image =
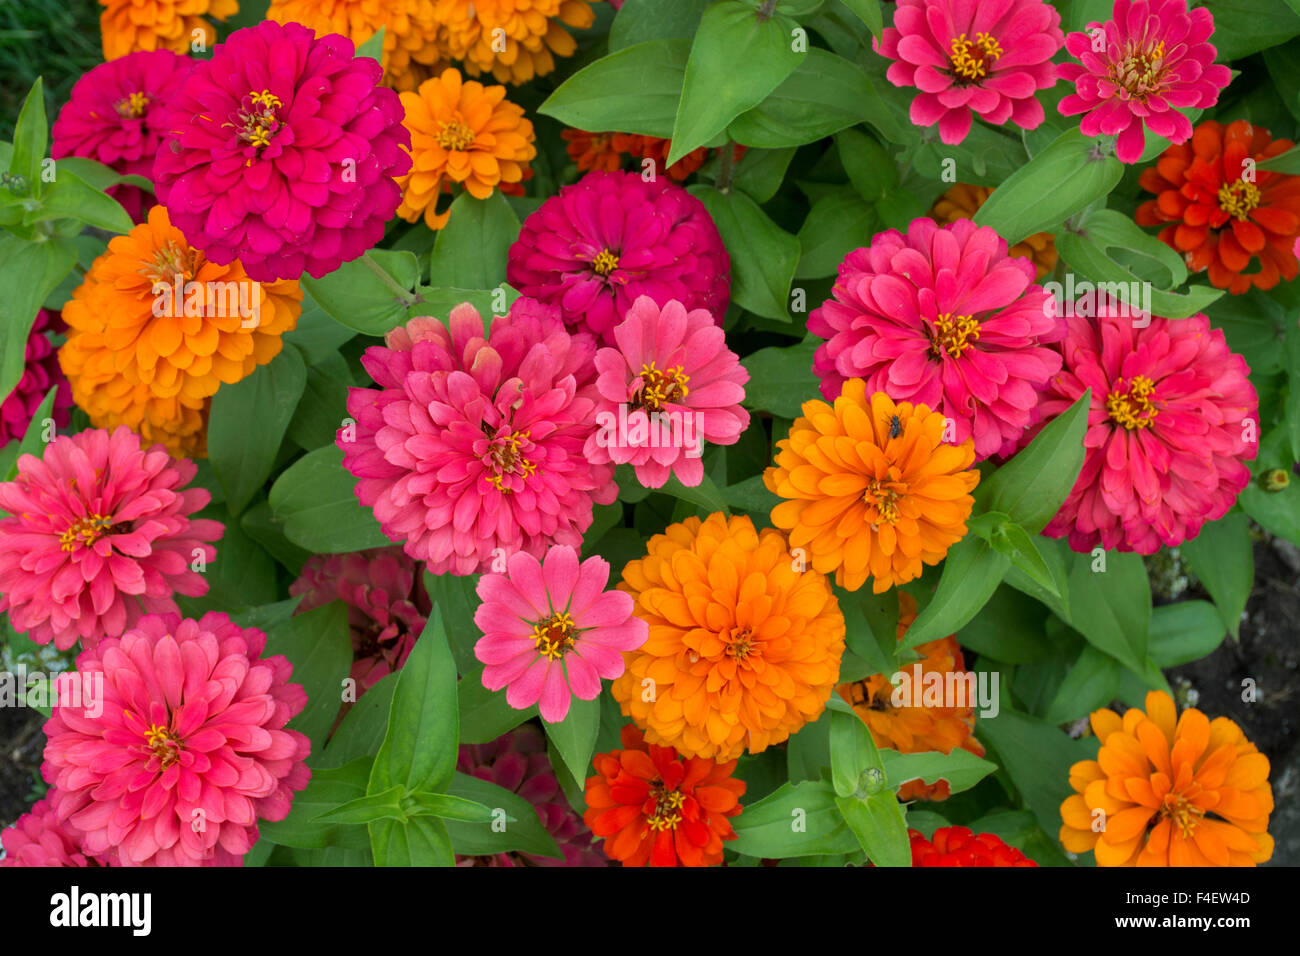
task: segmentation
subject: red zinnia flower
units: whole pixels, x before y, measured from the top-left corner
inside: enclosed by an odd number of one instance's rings
[[[931,840],[926,840],[920,832],[914,829],[909,830],[914,867],[1037,867],[1037,863],[1027,857],[1019,850],[1006,844],[997,836],[987,833],[975,834],[967,827],[953,826],[936,829]]]

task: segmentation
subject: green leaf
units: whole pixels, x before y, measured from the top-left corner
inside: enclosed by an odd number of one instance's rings
[[[731,257],[733,302],[751,312],[768,318],[790,321],[788,306],[790,285],[800,253],[799,240],[777,226],[755,202],[742,192],[734,191],[725,195],[710,186],[696,185],[688,190],[702,201],[715,223]]]
[[[393,820],[381,820],[368,824],[371,840],[375,866],[431,866],[450,867],[455,865],[454,855],[446,826],[437,818],[423,816],[411,818],[404,823]]]
[[[1010,559],[992,550],[988,542],[974,535],[968,535],[951,548],[945,560],[936,593],[904,635],[900,649],[909,649],[946,636],[965,626],[990,598],[1010,566]]]
[[[1004,769],[1043,829],[1050,834],[1058,834],[1061,824],[1059,806],[1073,791],[1069,782],[1069,770],[1074,763],[1094,756],[1086,744],[1071,738],[1054,726],[1007,707],[1002,707],[997,717],[981,719],[979,735],[982,741],[994,749],[997,764]]]
[[[874,204],[899,186],[898,168],[890,155],[876,140],[856,129],[846,129],[835,136],[838,154],[853,187],[863,199]]]
[[[131,185],[150,193],[154,191],[152,184],[147,178],[137,175],[124,175],[101,163],[85,157],[64,157],[56,161],[56,178],[69,171],[99,192],[120,184]]]
[[[242,513],[239,519],[239,526],[246,536],[293,574],[298,575],[310,554],[293,544],[284,536],[281,524],[275,521],[270,504],[262,497],[255,502]]]
[[[469,675],[483,667],[475,657],[473,647],[483,635],[473,620],[480,602],[476,592],[477,583],[479,579],[477,575],[429,574],[426,570],[424,577],[425,588],[433,604],[442,609],[443,620],[450,639],[452,653],[457,665],[458,674]]]
[[[1213,37],[1218,62],[1227,63],[1286,41],[1300,32],[1300,11],[1295,11],[1290,0],[1281,5],[1274,0],[1206,0],[1202,5],[1211,11],[1215,28]]]
[[[1300,175],[1300,147],[1294,147],[1277,156],[1259,163],[1256,168],[1263,171],[1279,172],[1288,175]]]
[[[1069,586],[1072,599],[1081,611],[1071,623],[1091,644],[1138,673],[1142,673],[1147,655],[1147,638],[1151,612],[1151,592],[1145,566],[1140,556],[1131,553],[1105,552],[1106,571],[1093,572],[1095,560],[1089,553],[1076,555],[1069,575]]]
[[[331,767],[340,766],[360,756],[365,756],[373,763],[371,755],[377,753],[385,736],[391,703],[399,672],[393,672],[383,677],[360,696],[332,736],[324,752],[314,757],[312,767]]]
[[[1254,578],[1254,565],[1248,518],[1241,513],[1232,513],[1216,521],[1204,524],[1198,535],[1179,546],[1178,550],[1191,570],[1206,588],[1219,611],[1223,623],[1234,637],[1238,636],[1242,616],[1252,589]],[[1292,391],[1300,393],[1300,379],[1293,379]]]
[[[609,49],[611,53],[651,40],[676,39],[690,40],[697,33],[704,10],[715,0],[677,0],[667,5],[658,0],[626,0],[614,19],[609,32]]]
[[[178,597],[178,602],[189,617],[197,617],[211,610],[229,611],[236,608],[257,606],[274,602],[278,596],[275,560],[244,532],[239,522],[231,516],[223,505],[210,505],[201,515],[221,522],[226,527],[223,536],[216,543],[216,560],[208,563],[203,573],[209,585],[207,593],[198,597]]]
[[[309,366],[314,366],[337,352],[338,348],[356,335],[355,331],[332,318],[309,294],[305,292],[302,310],[294,329],[281,336],[285,342],[298,348]]]
[[[563,853],[542,824],[537,809],[517,794],[488,781],[456,772],[448,790],[449,795],[469,800],[503,813],[490,817],[492,823],[488,825],[447,820],[447,829],[456,852],[463,855],[478,856],[509,852],[521,852],[540,857],[561,858]]]
[[[875,865],[885,867],[909,867],[911,863],[910,843],[903,811],[893,791],[888,790],[870,795],[863,799],[837,797],[835,803],[867,855]]]
[[[883,17],[879,0],[842,0],[842,2],[865,23],[877,40],[882,37]]]
[[[847,713],[836,709],[831,712],[829,740],[833,788],[839,797],[863,796],[883,790],[886,783],[885,768],[869,730],[855,712]]]
[[[734,484],[722,488],[720,493],[723,499],[730,508],[753,514],[767,516],[781,500],[766,488],[761,475],[756,475]]]
[[[796,151],[792,146],[784,149],[749,149],[735,167],[733,186],[749,195],[754,201],[761,204],[770,200],[777,192],[784,178],[787,169]]]
[[[879,752],[889,788],[895,791],[908,782],[919,779],[926,784],[933,784],[940,780],[947,780],[952,794],[970,789],[997,769],[996,765],[980,758],[960,747],[955,747],[948,755],[935,751],[904,754],[892,749],[883,749]]]
[[[42,160],[45,156],[48,140],[48,128],[45,110],[42,78],[38,76],[28,93],[15,124],[13,146],[8,168],[11,175],[25,177],[30,184],[32,195],[39,197],[42,192],[40,172]]]
[[[314,818],[314,822],[321,823],[348,824],[365,824],[382,820],[405,820],[407,816],[402,807],[403,788],[399,785],[379,793],[367,794],[325,811]]]
[[[700,508],[706,516],[717,511],[729,516],[730,511],[720,491],[707,474],[703,475],[700,484],[692,487],[683,485],[679,478],[671,473],[660,491],[671,496]]]
[[[450,287],[432,287],[420,286],[417,291],[422,301],[411,308],[410,315],[429,315],[445,319],[456,306],[468,303],[479,313],[487,325],[497,316],[505,315],[520,294],[505,282],[492,289],[465,289]],[[501,261],[505,262],[506,252],[501,252]]]
[[[357,46],[355,52],[355,57],[368,57],[382,64],[383,47],[386,29],[383,25],[364,42]]]
[[[836,795],[830,783],[823,781],[806,781],[796,784],[785,784],[761,800],[747,806],[731,821],[738,838],[727,844],[729,848],[747,856],[782,859],[851,853],[859,848],[858,840],[845,821],[836,804]]]
[[[133,221],[120,203],[62,166],[62,160],[56,163],[54,182],[48,185],[43,192],[40,207],[24,217],[24,223],[60,218],[66,218],[117,234],[125,234],[133,228]]]
[[[482,668],[462,678],[458,686],[459,739],[461,744],[475,744],[488,743],[537,715],[536,705],[524,710],[517,710],[508,704],[505,691],[490,691],[481,685]]]
[[[681,93],[691,44],[688,39],[657,39],[638,43],[599,59],[573,74],[538,108],[539,112],[573,128],[590,131],[620,131],[662,138],[671,137]]]
[[[1048,723],[1059,724],[1074,720],[1110,703],[1115,697],[1122,673],[1120,664],[1111,656],[1086,644],[1065,676],[1044,716]]]
[[[342,451],[335,444],[311,451],[294,463],[277,478],[270,492],[269,501],[277,519],[284,522],[285,535],[289,540],[313,553],[341,553],[391,545],[391,541],[383,532],[371,511],[361,506],[353,490],[357,479],[342,467]]]
[[[558,752],[573,778],[581,784],[587,778],[600,726],[601,711],[599,698],[587,702],[573,696],[567,716],[559,723],[542,722],[546,735]]]
[[[788,347],[771,347],[758,350],[740,361],[750,375],[743,404],[748,408],[769,411],[781,417],[793,419],[801,416],[803,403],[821,397],[818,388],[819,380],[811,368],[818,342],[810,342]]]
[[[852,188],[846,186],[834,189],[816,200],[799,230],[798,238],[801,254],[794,275],[800,279],[816,279],[835,275],[841,262],[852,250],[868,245],[880,225],[876,209]]]
[[[312,450],[332,444],[342,421],[348,417],[347,402],[350,384],[350,374],[346,361],[336,351],[316,366],[306,369],[305,383],[286,431],[287,436],[302,448]]]
[[[8,233],[0,232],[0,286],[7,291],[0,298],[0,346],[3,352],[3,361],[0,365],[0,396],[8,396],[17,385],[24,372],[27,341],[37,314],[46,298],[71,270],[76,262],[77,249],[68,239],[54,238],[44,242],[29,242]]]
[[[268,654],[283,654],[293,665],[292,682],[302,685],[308,696],[307,706],[289,725],[311,738],[313,753],[320,751],[342,703],[343,682],[349,675],[353,655],[347,607],[341,600],[292,617],[268,631],[267,650]]]
[[[1044,624],[1047,612],[1042,605],[1019,591],[1011,584],[1011,578],[1018,572],[1013,568],[1008,573],[1006,584],[998,588],[983,610],[955,635],[959,644],[985,657],[1008,664],[1018,664],[1041,660],[1056,653],[1055,646],[1045,637]],[[1057,555],[1053,549],[1048,551],[1050,561]],[[1062,563],[1060,573],[1062,582],[1066,577]]]
[[[410,304],[414,297],[412,292],[421,277],[419,263],[414,253],[389,251],[376,249],[343,265],[319,280],[305,274],[299,280],[301,285],[332,318],[349,329],[369,335],[380,336],[406,321]],[[407,291],[405,296],[399,294],[394,286]]]
[[[1300,482],[1292,481],[1287,487],[1278,492],[1267,491],[1254,482],[1247,485],[1240,494],[1238,501],[1245,512],[1256,522],[1272,534],[1285,538],[1293,543],[1300,544]]]
[[[480,823],[490,822],[494,820],[493,808],[474,800],[446,794],[422,793],[410,794],[403,802],[404,809],[412,816],[428,815],[461,822]]]
[[[1014,567],[1021,570],[1043,589],[1056,596],[1060,596],[1060,585],[1053,579],[1052,572],[1034,541],[1018,524],[1007,522],[994,529],[989,539],[990,543],[994,550],[1008,557]]]
[[[1217,649],[1226,637],[1227,630],[1216,607],[1203,600],[1191,600],[1153,608],[1149,633],[1149,652],[1152,661],[1160,668],[1172,668],[1206,657]]]
[[[507,253],[512,242],[519,236],[520,223],[503,194],[495,189],[487,200],[479,200],[466,192],[457,197],[451,205],[448,224],[438,232],[431,258],[430,286],[446,286],[464,289],[494,289],[505,281]]]
[[[338,846],[368,848],[369,840],[366,831],[359,827],[340,826],[336,823],[320,822],[319,817],[329,811],[364,797],[372,761],[369,756],[361,756],[341,767],[314,770],[307,788],[294,795],[290,812],[282,821],[260,820],[259,827],[261,838],[280,845],[310,849]]]
[[[52,424],[52,409],[59,388],[57,384],[50,388],[29,422],[25,434],[19,443],[15,446],[16,450],[12,460],[2,474],[5,481],[11,481],[16,474],[18,460],[24,455],[29,454],[42,459],[46,444],[45,435],[47,419]]]

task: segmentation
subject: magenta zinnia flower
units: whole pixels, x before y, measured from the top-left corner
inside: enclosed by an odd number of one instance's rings
[[[0,404],[0,446],[24,437],[34,415],[51,387],[58,385],[51,416],[57,430],[69,424],[72,401],[70,386],[59,365],[56,351],[45,333],[61,323],[57,313],[44,309],[39,309],[26,345],[24,372],[15,388]]]
[[[636,173],[593,171],[552,197],[524,221],[519,237],[509,250],[507,279],[522,294],[559,306],[569,327],[592,332],[611,345],[611,333],[637,298],[645,294],[661,307],[674,298],[691,310],[706,309],[720,325],[730,299],[730,260],[719,234],[702,202],[665,178],[647,183]]]
[[[638,297],[612,335],[618,347],[600,349],[595,358],[599,396],[595,419],[599,430],[587,439],[585,453],[592,462],[633,463],[638,481],[647,487],[661,487],[672,472],[687,486],[698,486],[703,479],[703,442],[726,445],[735,443],[749,423],[749,413],[740,407],[748,374],[733,351],[727,348],[724,334],[704,308],[688,311],[681,303],[671,299],[662,309],[648,296]]]
[[[13,827],[0,830],[0,846],[4,851],[0,867],[83,867],[100,865],[97,860],[87,858],[80,848],[81,834],[58,819],[48,800],[44,798],[35,804],[30,812],[20,817]]]
[[[567,546],[555,546],[548,551],[543,562],[525,552],[510,554],[506,572],[484,574],[476,588],[482,602],[475,614],[475,622],[485,635],[475,645],[475,656],[484,663],[483,686],[492,691],[507,688],[507,704],[520,710],[539,702],[542,719],[552,723],[562,721],[569,711],[571,696],[593,701],[601,691],[601,680],[620,677],[625,669],[622,652],[639,648],[648,638],[648,624],[633,615],[634,602],[631,595],[619,590],[605,591],[611,565],[596,555],[579,563],[577,551]]]
[[[1111,315],[1100,318],[1069,317],[1067,337],[1062,344],[1064,367],[1053,379],[1041,409],[1047,419],[1062,412],[1090,387],[1091,399],[1084,464],[1072,492],[1043,533],[1053,537],[1067,537],[1073,550],[1087,552],[1098,546],[1150,555],[1162,545],[1173,547],[1197,535],[1203,523],[1224,516],[1251,477],[1245,461],[1257,457],[1258,399],[1244,358],[1229,351],[1222,330],[1211,328],[1204,314],[1176,321],[1154,316],[1147,328],[1136,328],[1131,319]]]
[[[378,242],[402,198],[394,179],[410,169],[410,135],[402,123],[404,113],[396,92],[378,86],[383,71],[375,59],[355,56],[353,43],[337,33],[318,37],[301,24],[266,21],[233,33],[224,44],[216,45],[212,59],[199,63],[171,103],[166,128],[173,133],[158,153],[154,170],[159,200],[167,205],[172,222],[212,261],[225,265],[238,258],[253,280],[297,279],[305,271],[317,279],[358,257]]]
[[[197,621],[174,615],[147,615],[121,637],[107,638],[78,656],[76,677],[83,683],[81,701],[96,701],[96,707],[56,707],[45,727],[47,739],[41,775],[58,790],[50,797],[58,818],[82,832],[84,851],[122,865],[195,866],[237,863],[258,839],[258,819],[281,820],[289,813],[293,792],[304,789],[311,775],[304,761],[311,747],[307,737],[284,726],[305,707],[307,696],[300,685],[288,683],[293,667],[283,655],[262,658],[267,638],[261,630],[240,628],[224,614],[210,611]]]
[[[815,352],[814,365],[824,397],[833,401],[848,378],[865,378],[867,394],[883,391],[895,400],[926,405],[952,420],[955,435],[944,437],[960,443],[973,436],[977,459],[1011,452],[1031,423],[1039,392],[1061,365],[1060,355],[1046,345],[1064,335],[1049,294],[1033,282],[1035,271],[1031,260],[1009,256],[1007,244],[994,230],[963,219],[942,227],[926,217],[913,220],[905,236],[894,229],[873,236],[870,247],[852,251],[840,266],[832,297],[809,315],[808,330],[828,340]]]
[[[52,127],[52,157],[56,160],[71,156],[92,158],[122,174],[152,178],[154,161],[166,134],[166,102],[184,83],[195,62],[168,50],[138,51],[95,67],[78,79]],[[137,223],[143,222],[147,210],[157,203],[153,195],[133,186],[119,185],[109,190]]]
[[[1058,107],[1063,116],[1085,113],[1080,129],[1085,136],[1117,135],[1116,155],[1123,164],[1139,161],[1145,146],[1144,127],[1176,144],[1185,142],[1193,133],[1191,122],[1177,110],[1181,108],[1206,108],[1217,104],[1219,93],[1230,81],[1230,69],[1213,63],[1218,51],[1206,41],[1215,32],[1212,11],[1202,6],[1189,12],[1186,0],[1115,0],[1112,19],[1103,24],[1089,23],[1088,32],[1070,33],[1064,42],[1069,53],[1082,63],[1064,63],[1057,68],[1059,77],[1074,83],[1077,91],[1063,98]]]
[[[347,409],[357,425],[340,429],[337,443],[344,453],[344,466],[359,479],[355,490],[362,505],[372,508],[384,532],[433,573],[472,574],[487,570],[495,557],[522,550],[539,557],[551,543],[579,546],[593,519],[593,503],[610,503],[617,495],[612,465],[593,464],[584,457],[583,446],[594,429],[594,343],[590,335],[570,335],[554,307],[519,298],[506,316],[494,319],[487,340],[479,313],[467,303],[453,309],[447,326],[428,316],[388,332],[386,347],[368,348],[361,361],[382,390],[351,388]]]
[[[1010,121],[1022,129],[1035,129],[1044,121],[1044,110],[1034,95],[1056,83],[1055,67],[1050,61],[1064,42],[1059,13],[1043,0],[899,0],[892,27],[886,27],[876,48],[880,54],[894,61],[885,75],[894,86],[918,88],[910,108],[910,121],[919,126],[938,126],[941,140],[947,144],[959,144],[968,134],[974,113],[995,126]]]
[[[56,438],[45,447],[42,459],[29,454],[19,458],[16,480],[0,484],[0,508],[9,514],[0,521],[0,611],[8,611],[13,628],[41,645],[52,642],[62,651],[80,639],[88,649],[104,637],[116,637],[146,613],[178,611],[172,594],[205,595],[209,583],[192,563],[215,561],[216,550],[209,542],[220,539],[225,527],[218,521],[190,517],[209,503],[210,493],[201,487],[185,488],[198,471],[192,461],[173,459],[161,444],[142,450],[140,436],[122,425],[111,434],[101,429]]]
[[[608,866],[608,859],[593,842],[592,834],[567,802],[548,759],[543,735],[533,724],[525,724],[486,744],[460,746],[457,770],[461,772],[495,784],[521,796],[535,809],[542,824],[563,853],[563,858],[542,857],[522,852],[501,853],[491,856],[457,856],[457,866],[522,866],[567,867]]]

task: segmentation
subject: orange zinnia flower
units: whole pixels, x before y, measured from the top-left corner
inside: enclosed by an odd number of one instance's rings
[[[972,218],[993,192],[993,188],[959,183],[949,189],[935,201],[928,216],[941,224],[949,224],[958,220]],[[1035,265],[1037,279],[1041,280],[1056,267],[1058,256],[1052,233],[1035,233],[1008,249],[1009,255],[1029,258]]]
[[[687,154],[671,166],[666,165],[671,146],[671,140],[654,137],[620,133],[614,135],[614,144],[615,148],[631,156],[642,159],[649,158],[654,161],[656,170],[664,170],[672,181],[681,182],[703,165],[709,152],[705,147],[700,147]]]
[[[86,411],[95,427],[110,428],[124,423],[150,441],[160,441],[180,457],[205,454],[204,427],[208,402],[221,383],[236,383],[280,353],[282,334],[294,328],[301,310],[302,293],[295,280],[260,283],[249,280],[238,260],[224,266],[214,263],[188,244],[180,230],[171,225],[165,206],[154,206],[146,222],[111,240],[105,253],[97,258],[62,313],[69,330],[58,359],[71,384],[74,401]]]
[[[970,493],[979,482],[979,473],[971,468],[975,453],[971,438],[959,445],[944,443],[945,417],[922,404],[896,403],[881,391],[867,399],[862,379],[849,379],[832,407],[821,400],[806,401],[787,438],[779,442],[774,465],[763,474],[766,487],[786,500],[774,508],[770,517],[775,526],[789,531],[792,550],[807,547],[813,568],[823,573],[835,573],[837,583],[854,592],[871,576],[875,594],[920,576],[924,565],[936,565],[965,533],[974,500]]]
[[[489,72],[501,83],[521,84],[555,70],[554,56],[570,57],[576,49],[576,41],[562,24],[581,29],[589,28],[596,18],[590,4],[599,0],[435,0],[435,18],[442,26],[442,44],[452,60],[462,60],[466,72],[474,77]]]
[[[746,790],[745,782],[731,777],[737,761],[719,763],[703,757],[681,758],[673,748],[645,744],[641,730],[629,724],[620,731],[623,749],[595,755],[592,763],[597,774],[586,781],[584,821],[596,837],[605,837],[604,853],[626,866],[712,866],[723,861],[723,841],[736,839],[729,818],[741,813],[739,799]]]
[[[1266,831],[1273,804],[1268,762],[1231,719],[1220,717],[1211,721],[1197,709],[1186,709],[1180,717],[1169,694],[1152,690],[1146,696],[1146,711],[1131,708],[1121,717],[1107,708],[1092,713],[1091,725],[1101,745],[1097,759],[1078,762],[1070,769],[1070,784],[1076,792],[1062,803],[1060,840],[1066,849],[1076,854],[1092,850],[1099,866],[1252,866],[1271,858],[1274,842]]]
[[[101,14],[102,43],[105,60],[113,60],[136,51],[162,49],[184,54],[190,52],[195,30],[200,31],[206,49],[211,49],[216,41],[215,29],[202,17],[209,16],[223,21],[239,11],[238,0],[98,0],[105,9]]]
[[[444,183],[460,182],[473,197],[486,200],[498,185],[520,183],[524,177],[525,166],[536,154],[534,129],[521,107],[505,100],[505,86],[486,87],[475,81],[463,81],[459,71],[449,67],[438,77],[422,83],[417,91],[399,94],[405,111],[404,125],[412,132],[412,171],[396,180],[404,192],[398,215],[410,222],[416,222],[422,213],[430,229],[442,229],[450,213],[437,214],[436,205]]]
[[[757,532],[748,516],[725,518],[717,512],[704,521],[694,516],[651,538],[646,557],[627,563],[620,588],[637,598],[635,614],[649,622],[649,637],[643,647],[625,654],[626,672],[611,684],[611,694],[653,743],[675,747],[683,755],[729,760],[782,741],[822,713],[837,677],[844,647],[845,623],[828,581],[790,554],[782,534],[770,528]]]
[[[1297,276],[1297,259],[1291,248],[1300,229],[1300,177],[1258,169],[1254,165],[1290,150],[1294,144],[1284,139],[1272,140],[1268,131],[1241,119],[1226,126],[1210,120],[1197,125],[1190,142],[1167,147],[1153,168],[1145,169],[1138,180],[1141,186],[1158,197],[1139,206],[1135,218],[1140,226],[1167,224],[1158,237],[1183,255],[1189,269],[1195,272],[1207,271],[1212,286],[1242,295],[1253,286],[1266,290],[1275,287],[1281,277],[1290,280]],[[1253,272],[1246,271],[1256,259],[1259,267]]]
[[[909,699],[900,707],[895,707],[892,700],[894,689],[887,674],[876,674],[859,681],[837,685],[836,691],[849,703],[868,726],[877,747],[894,749],[901,753],[941,752],[947,754],[958,747],[980,757],[985,755],[984,747],[972,736],[976,717],[972,699],[967,706],[913,706]],[[905,668],[918,695],[923,685],[916,681],[914,668],[919,665],[921,678],[932,672],[945,676],[950,673],[959,674],[965,671],[963,653],[954,636],[950,636],[916,646],[923,659],[906,664]],[[919,799],[938,801],[947,799],[951,794],[949,781],[941,779],[929,785],[918,779],[906,782],[899,790],[899,798],[905,801]],[[897,636],[900,641],[917,615],[916,601],[910,594],[899,592],[900,609]]]
[[[622,153],[614,145],[614,139],[622,134],[603,132],[591,132],[575,129],[566,129],[561,132],[561,136],[567,143],[566,149],[569,156],[576,164],[578,171],[583,172],[594,170],[612,172],[619,169],[622,163]]]

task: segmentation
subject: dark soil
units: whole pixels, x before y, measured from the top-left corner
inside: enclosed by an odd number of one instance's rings
[[[29,809],[33,800],[33,791],[39,777],[39,768],[45,743],[42,727],[45,716],[33,708],[3,707],[0,711],[0,827],[8,826]]]

